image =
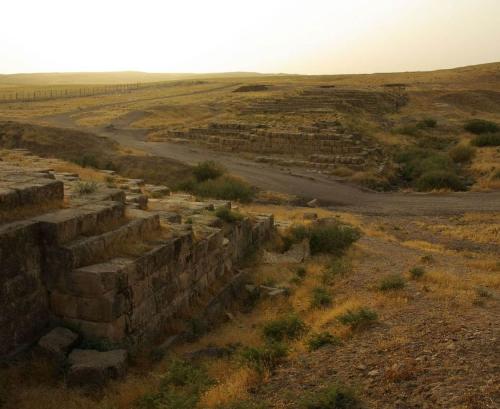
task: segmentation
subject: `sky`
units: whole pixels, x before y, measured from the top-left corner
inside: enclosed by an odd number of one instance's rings
[[[270,73],[331,74],[426,70],[500,61],[500,0],[211,0],[0,0],[0,73],[43,72],[119,71],[132,70],[151,72],[217,72],[246,71]]]

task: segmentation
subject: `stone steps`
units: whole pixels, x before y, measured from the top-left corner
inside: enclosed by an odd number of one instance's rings
[[[118,224],[125,219],[125,207],[122,202],[108,201],[100,202],[92,203],[75,208],[64,209],[36,217],[32,220],[39,222],[46,241],[53,243],[62,244],[74,240],[79,236],[88,236],[100,230],[105,230],[108,226],[112,226]]]

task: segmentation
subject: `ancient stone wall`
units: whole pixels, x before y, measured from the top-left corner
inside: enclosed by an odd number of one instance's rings
[[[35,341],[51,325],[62,324],[77,330],[87,339],[135,343],[162,337],[167,335],[177,317],[188,317],[198,300],[210,298],[212,291],[230,281],[234,271],[233,264],[242,258],[248,250],[265,240],[273,228],[273,217],[255,215],[234,223],[225,223],[212,212],[219,207],[231,207],[231,203],[224,201],[197,202],[189,195],[170,195],[169,189],[142,184],[139,180],[119,180],[127,191],[99,186],[96,191],[78,194],[78,175],[21,170],[9,171],[0,165],[0,203],[6,203],[3,196],[9,195],[8,219],[0,220],[0,356],[11,354]],[[14,174],[27,181],[16,189],[9,181]],[[44,197],[50,197],[51,207],[38,206]],[[146,191],[155,191],[149,207]],[[13,192],[24,200],[12,201]],[[46,195],[40,195],[38,189],[46,189]],[[64,181],[66,197],[62,194]],[[137,195],[143,199],[138,204]]]

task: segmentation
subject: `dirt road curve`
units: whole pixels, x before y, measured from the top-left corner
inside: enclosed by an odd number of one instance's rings
[[[454,214],[471,211],[500,211],[500,192],[483,193],[479,192],[472,192],[437,194],[376,193],[364,190],[332,179],[325,176],[298,170],[291,171],[276,167],[239,158],[229,154],[219,153],[200,148],[164,142],[146,142],[140,133],[124,132],[106,132],[100,131],[101,135],[110,137],[124,146],[136,148],[155,155],[172,158],[191,164],[206,160],[216,160],[224,165],[234,174],[263,189],[277,191],[308,198],[316,198],[326,204],[335,208],[367,214],[432,215]]]

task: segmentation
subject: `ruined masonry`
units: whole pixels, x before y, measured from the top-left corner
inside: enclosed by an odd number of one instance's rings
[[[0,356],[9,355],[36,341],[50,328],[61,324],[76,330],[87,339],[104,339],[116,342],[137,343],[172,334],[175,318],[188,317],[199,300],[208,300],[233,278],[234,265],[249,249],[265,240],[273,228],[273,218],[268,215],[254,215],[234,224],[223,223],[212,211],[222,206],[231,207],[231,203],[224,201],[196,201],[191,195],[171,194],[166,187],[146,185],[140,180],[123,179],[109,170],[106,180],[120,188],[81,182],[76,174],[56,172],[42,168],[27,170],[0,161]]]

